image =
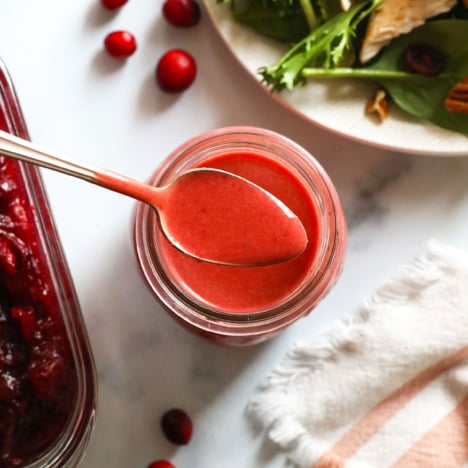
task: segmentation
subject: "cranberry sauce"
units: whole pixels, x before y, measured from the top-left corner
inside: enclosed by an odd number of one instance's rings
[[[34,208],[31,204],[21,170],[21,163],[0,156],[0,467],[23,466],[50,448],[61,434],[76,400],[76,375],[67,338],[46,261],[39,244]],[[0,128],[10,132],[7,110],[0,92]]]

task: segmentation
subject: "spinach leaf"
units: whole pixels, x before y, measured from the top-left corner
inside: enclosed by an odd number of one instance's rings
[[[404,66],[402,62],[402,54],[408,46],[416,44],[425,44],[433,47],[444,55],[446,60],[446,66],[441,75],[434,77],[420,77],[414,76],[408,79],[376,76],[375,80],[385,87],[397,105],[410,114],[423,120],[431,122],[443,128],[452,130],[468,135],[468,114],[449,112],[444,106],[444,101],[453,86],[468,75],[468,24],[466,20],[450,19],[429,22],[406,35],[393,40],[391,44],[384,49],[376,61],[369,68],[375,70],[401,70]]]
[[[221,2],[229,3],[234,20],[243,24],[261,34],[279,41],[289,43],[295,43],[301,40],[317,27],[340,11],[340,0],[217,0]]]
[[[224,0],[229,3],[234,20],[251,28],[263,35],[277,40],[281,42],[294,42],[298,41],[309,33],[309,26],[305,17],[299,0]]]

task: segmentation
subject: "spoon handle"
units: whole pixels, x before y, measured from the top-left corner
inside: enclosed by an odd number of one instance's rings
[[[152,204],[158,204],[160,190],[132,179],[108,170],[100,169],[65,159],[46,150],[42,149],[36,145],[28,141],[12,135],[4,131],[0,130],[0,154],[9,157],[79,178],[94,184],[145,202],[151,201]]]
[[[0,130],[0,154],[6,156],[46,168],[57,171],[92,182],[94,175],[93,168],[62,159],[58,156],[52,155],[49,151],[40,149],[39,147],[30,142]]]

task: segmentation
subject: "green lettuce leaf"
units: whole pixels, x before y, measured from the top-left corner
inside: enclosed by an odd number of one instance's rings
[[[425,44],[433,47],[444,55],[446,60],[446,67],[440,75],[435,77],[427,77],[389,78],[376,76],[375,80],[381,84],[388,92],[395,103],[405,111],[414,116],[423,120],[431,122],[443,128],[459,132],[468,136],[468,114],[449,112],[444,106],[445,99],[454,85],[468,75],[468,24],[466,20],[450,19],[429,22],[408,34],[393,40],[391,44],[384,49],[377,59],[368,69],[381,71],[390,70],[400,70],[405,67],[402,63],[402,54],[408,46],[416,44]]]

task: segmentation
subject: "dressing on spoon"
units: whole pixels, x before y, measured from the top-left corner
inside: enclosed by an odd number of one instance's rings
[[[84,165],[64,159],[40,148],[28,141],[0,131],[0,154],[70,175],[139,200],[157,209],[160,228],[170,243],[185,254],[205,262],[246,267],[277,264],[295,258],[303,252],[308,242],[307,235],[303,225],[294,213],[278,199],[260,187],[241,177],[218,169],[204,168],[189,170],[164,187],[154,187],[113,172]]]

